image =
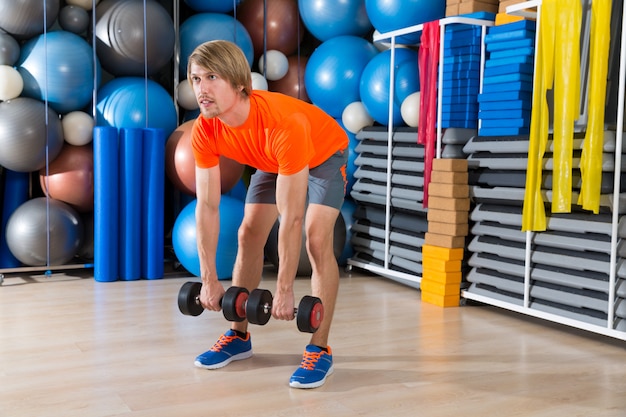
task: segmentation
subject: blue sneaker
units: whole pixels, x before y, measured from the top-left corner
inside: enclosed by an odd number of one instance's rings
[[[329,346],[327,352],[314,345],[307,345],[305,349],[300,367],[294,373],[290,379],[289,386],[295,388],[315,388],[319,387],[325,383],[327,377],[333,373],[333,367],[332,352]]]
[[[229,330],[223,334],[210,350],[198,356],[194,361],[195,366],[206,369],[217,369],[225,366],[232,361],[246,359],[251,357],[253,353],[252,351],[250,334],[248,332],[245,339],[240,337],[233,330]]]

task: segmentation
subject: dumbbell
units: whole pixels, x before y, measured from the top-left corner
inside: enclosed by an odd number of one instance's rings
[[[260,325],[265,325],[271,316],[272,302],[273,298],[270,290],[256,289],[249,293],[245,288],[233,286],[227,289],[220,303],[225,318],[229,321],[242,321],[247,318],[250,323]],[[319,298],[311,296],[304,296],[300,302],[298,308],[294,309],[298,329],[302,332],[314,333],[319,327],[323,319],[323,305]],[[178,297],[179,310],[185,315],[198,316],[205,310],[200,302],[199,297],[202,284],[197,282],[187,282],[181,287]]]

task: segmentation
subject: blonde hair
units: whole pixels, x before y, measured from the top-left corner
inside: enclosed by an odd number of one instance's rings
[[[221,77],[228,81],[235,90],[241,89],[242,95],[247,96],[251,93],[252,85],[250,66],[243,52],[239,46],[234,43],[223,40],[212,40],[204,43],[195,48],[189,57],[187,69],[187,77],[190,81],[190,69],[192,64],[195,64],[210,72],[217,74]]]

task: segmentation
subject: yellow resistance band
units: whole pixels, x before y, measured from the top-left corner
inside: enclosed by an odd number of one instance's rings
[[[581,159],[580,167],[582,179],[582,184],[578,202],[584,209],[593,211],[596,215],[599,211],[604,133],[605,103],[610,37],[610,30],[611,0],[593,0],[591,11],[590,46],[590,77],[588,93],[588,121]]]

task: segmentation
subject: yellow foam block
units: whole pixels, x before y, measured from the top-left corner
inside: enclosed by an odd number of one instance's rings
[[[456,295],[460,293],[460,283],[441,283],[422,277],[420,288],[422,291],[442,296],[447,296]]]
[[[446,260],[428,256],[422,255],[422,264],[423,268],[427,268],[432,270],[444,272],[455,272],[461,270],[461,260]]]
[[[460,305],[460,294],[457,295],[443,296],[435,294],[429,292],[421,291],[421,300],[424,302],[442,307],[455,307]]]
[[[462,260],[464,255],[464,248],[449,248],[431,245],[425,244],[422,247],[422,255],[427,257],[440,259],[443,260]]]
[[[462,280],[462,271],[449,272],[445,272],[434,270],[428,268],[423,266],[422,271],[422,280],[426,279],[427,280],[443,284],[460,284]]]

